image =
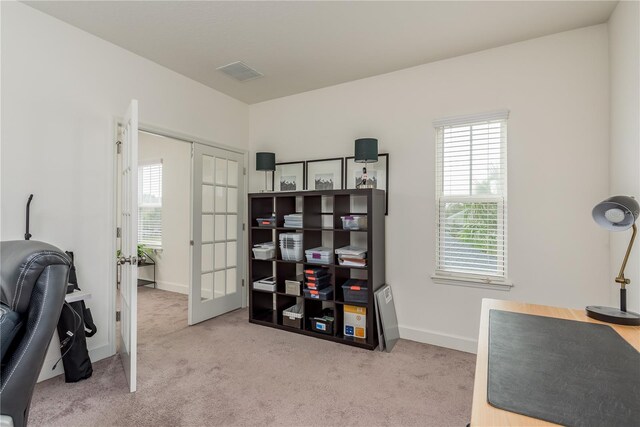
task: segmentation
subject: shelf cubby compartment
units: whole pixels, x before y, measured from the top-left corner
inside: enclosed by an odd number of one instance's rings
[[[294,195],[289,194],[285,195],[276,196],[275,199],[276,227],[280,228],[284,228],[284,216],[297,213],[301,213],[299,206],[301,200]],[[291,230],[295,230],[293,227]]]
[[[302,272],[302,265],[295,262],[276,262],[276,292],[284,294],[286,289],[285,280],[295,280]]]
[[[250,310],[251,316],[251,320],[256,320],[256,321],[272,323],[274,322],[274,299],[275,295],[274,293],[262,292],[252,289],[251,296],[251,302],[252,302]]]
[[[273,197],[266,196],[263,192],[261,197],[255,197],[249,208],[250,218],[250,227],[258,227],[257,218],[266,218],[271,217],[274,212],[274,202]]]

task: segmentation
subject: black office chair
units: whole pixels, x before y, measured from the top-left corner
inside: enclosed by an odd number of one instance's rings
[[[70,263],[68,257],[56,247],[38,241],[8,241],[0,243],[0,331],[1,353],[0,404],[0,425],[21,427],[26,425],[33,391],[61,312],[66,292]]]

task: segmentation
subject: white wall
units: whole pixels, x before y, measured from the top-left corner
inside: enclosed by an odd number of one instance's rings
[[[609,22],[609,42],[611,107],[610,112],[611,127],[610,132],[611,153],[610,160],[610,195],[619,194],[632,195],[640,200],[640,21],[640,4],[636,1],[621,1],[613,12]],[[612,304],[617,307],[619,303],[619,286],[613,280],[617,275],[632,231],[618,233],[611,233],[611,268],[607,281],[602,285],[610,288],[612,295]],[[628,309],[640,313],[640,240],[637,240],[624,275],[632,281],[627,287]],[[610,233],[601,229],[600,233]]]
[[[588,304],[609,303],[609,272],[608,235],[597,228],[591,218],[592,205],[608,195],[609,80],[606,25],[599,25],[532,40],[266,102],[250,106],[250,151],[276,151],[279,162],[352,155],[354,138],[368,136],[379,137],[380,151],[390,153],[390,199],[387,223],[387,281],[393,286],[402,337],[475,352],[481,299],[487,297],[580,308]],[[435,264],[434,141],[433,119],[489,111],[508,107],[511,113],[508,125],[508,212],[509,276],[516,286],[509,292],[435,284],[430,279]],[[260,176],[254,176],[252,190],[260,189]]]
[[[114,255],[112,248],[114,231],[111,227],[112,205],[112,165],[114,118],[123,115],[132,97],[140,101],[140,122],[241,148],[248,148],[248,109],[247,105],[22,4],[14,2],[1,2],[2,97],[1,162],[1,221],[0,232],[2,240],[22,239],[24,232],[24,204],[29,193],[35,193],[32,205],[31,228],[34,239],[49,242],[63,249],[75,251],[80,286],[94,294],[89,303],[99,332],[87,342],[94,360],[110,355],[114,349],[109,345],[109,298],[114,284],[109,281]],[[50,375],[51,364],[45,363],[43,374]]]
[[[190,257],[190,218],[191,144],[184,142],[143,132],[139,133],[139,163],[151,161],[162,160],[162,250],[153,256],[156,261],[156,275],[157,287],[164,290],[188,294]],[[152,279],[153,275],[152,267],[143,267],[138,270],[140,278]]]

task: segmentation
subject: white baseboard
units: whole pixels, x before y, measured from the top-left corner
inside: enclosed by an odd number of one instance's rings
[[[171,282],[163,281],[157,281],[157,289],[179,293],[183,294],[188,295],[189,291],[188,286],[183,284]],[[146,285],[149,287],[153,287],[153,285]]]
[[[53,352],[50,346],[50,348],[38,378],[38,382],[46,380],[62,374],[64,373],[63,364],[61,360],[54,370],[51,369],[60,356],[59,350]],[[110,344],[106,343],[98,347],[89,350],[89,356],[92,362],[93,363],[103,359],[114,355],[110,348]],[[57,339],[57,335],[53,337]],[[58,345],[59,347],[59,341],[57,341]],[[51,345],[54,345],[53,341]]]
[[[449,334],[445,334],[437,332],[424,330],[403,326],[399,326],[399,333],[401,338],[409,340],[448,348],[475,354],[477,351],[477,340],[467,338]]]

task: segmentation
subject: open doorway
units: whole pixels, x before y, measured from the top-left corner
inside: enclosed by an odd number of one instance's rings
[[[246,242],[243,222],[246,193],[246,152],[195,138],[149,129],[138,129],[137,102],[133,99],[124,120],[117,123],[116,155],[114,164],[115,176],[115,222],[117,229],[115,241],[116,256],[115,271],[117,279],[112,295],[116,312],[113,318],[112,340],[115,350],[120,354],[131,393],[136,390],[137,364],[137,348],[187,327],[245,306],[247,296],[244,287],[244,249]]]
[[[163,335],[187,326],[190,271],[190,229],[191,203],[190,196],[192,143],[140,130],[138,141],[138,326],[140,346],[159,334]]]

